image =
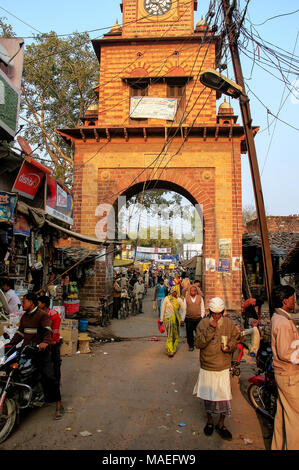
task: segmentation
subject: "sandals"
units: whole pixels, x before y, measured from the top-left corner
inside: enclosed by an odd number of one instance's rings
[[[207,423],[204,429],[204,434],[207,436],[211,436],[213,433],[214,429],[214,425],[212,424]]]
[[[217,424],[216,426],[216,430],[221,437],[222,439],[230,441],[232,440],[232,435],[228,429],[224,426],[223,426],[220,428]]]
[[[59,420],[62,419],[63,415],[64,415],[65,411],[63,406],[59,407],[61,408],[56,409],[55,420]]]

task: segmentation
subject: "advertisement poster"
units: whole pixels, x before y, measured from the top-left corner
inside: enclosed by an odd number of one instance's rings
[[[220,258],[218,261],[218,272],[229,273],[230,273],[230,259],[228,259]]]
[[[18,214],[16,217],[13,229],[14,234],[17,235],[22,235],[26,237],[29,237],[30,235],[30,226],[26,218],[22,215]]]
[[[218,240],[219,256],[221,258],[231,258],[232,256],[232,240],[230,239],[220,239]]]
[[[207,258],[205,259],[206,267],[206,271],[213,272],[217,271],[216,270],[216,260],[211,258]]]
[[[242,268],[242,257],[233,257],[232,260],[232,271],[240,271]]]
[[[9,193],[1,191],[0,192],[0,223],[3,222],[12,222],[13,216],[17,201],[17,196],[14,194]]]
[[[140,97],[131,97],[130,116],[132,118],[145,119],[149,118],[167,120],[174,120],[177,110],[177,99],[171,98]]]
[[[69,194],[58,184],[54,178],[48,175],[47,177],[46,196],[45,210],[47,214],[70,225],[73,225],[73,197]]]

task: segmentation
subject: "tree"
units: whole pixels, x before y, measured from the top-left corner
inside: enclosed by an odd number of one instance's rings
[[[7,23],[7,18],[5,17],[0,17],[0,37],[8,38],[11,37],[16,37],[16,33],[14,32],[12,27],[11,25]]]
[[[245,225],[252,220],[256,219],[257,217],[256,209],[255,206],[251,205],[247,204],[249,205],[244,206],[242,212],[242,219],[243,225]]]
[[[75,33],[66,39],[59,38],[54,31],[36,37],[34,42],[26,47],[25,53],[22,89],[21,119],[25,122],[24,135],[33,147],[38,146],[39,154],[49,157],[58,179],[71,184],[72,172],[73,151],[54,130],[58,128],[76,127],[80,124],[80,119],[91,104],[96,101],[96,96],[93,90],[98,80],[98,64],[95,56],[90,47],[90,39],[87,33]]]

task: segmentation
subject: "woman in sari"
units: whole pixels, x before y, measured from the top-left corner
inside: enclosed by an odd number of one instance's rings
[[[166,331],[167,333],[166,350],[169,357],[173,357],[176,351],[179,341],[179,327],[183,324],[185,317],[186,312],[184,303],[181,298],[177,298],[177,290],[175,285],[171,289],[171,294],[165,298],[162,308],[161,313],[160,319],[162,324],[164,322]]]

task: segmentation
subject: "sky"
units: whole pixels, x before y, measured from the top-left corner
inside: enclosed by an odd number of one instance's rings
[[[241,52],[240,56],[246,84],[253,91],[257,98],[247,88],[254,125],[259,126],[260,130],[255,140],[267,215],[282,215],[299,214],[299,143],[298,134],[299,122],[298,116],[299,106],[299,75],[289,74],[289,82],[294,83],[293,94],[289,94],[289,90],[282,81],[277,79],[255,64]],[[0,16],[6,17],[18,36],[25,38],[25,44],[31,42],[30,36],[42,32],[54,31],[58,34],[69,34],[75,31],[90,31],[104,28],[108,29],[90,32],[91,39],[102,37],[116,21],[122,22],[120,7],[121,0],[87,0],[83,2],[78,0],[51,0],[51,2],[41,2],[37,0],[0,0]],[[247,17],[252,22],[263,39],[291,53],[299,54],[299,13],[284,16],[267,21],[271,17],[292,12],[299,8],[298,0],[250,0]],[[243,206],[255,205],[251,178],[247,155],[242,155],[242,184]],[[195,14],[195,24],[206,15],[210,0],[199,0],[198,10]],[[235,112],[239,116],[238,123],[242,124],[238,101],[234,99],[231,103]],[[228,77],[234,79],[233,72],[229,66]],[[245,0],[240,0],[241,8],[245,7]],[[278,115],[280,122],[270,114]],[[271,71],[281,78],[277,70]],[[249,29],[249,22],[244,24]],[[256,49],[257,57],[260,52]],[[223,99],[216,104],[220,105]]]

